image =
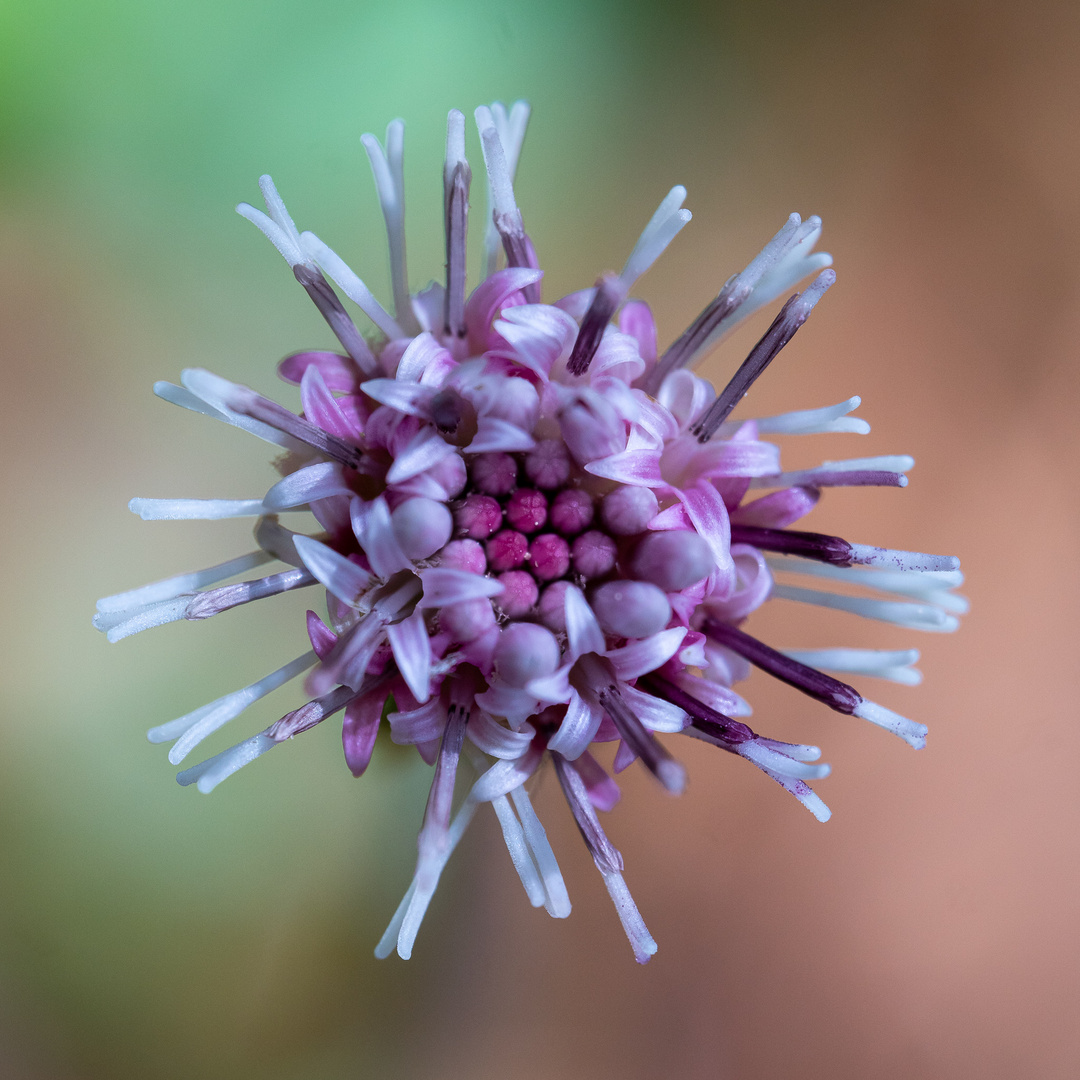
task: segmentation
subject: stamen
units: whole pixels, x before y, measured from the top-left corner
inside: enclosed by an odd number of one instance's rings
[[[546,895],[545,908],[553,918],[567,918],[572,910],[564,880],[544,828],[537,815],[524,785],[520,785],[509,794],[518,813],[527,843],[540,873]]]
[[[508,852],[532,906],[539,907],[545,903],[546,893],[540,876],[529,851],[522,826],[510,805],[508,797],[504,795],[491,800],[491,804],[498,818]]]
[[[153,390],[156,396],[172,404],[210,417],[246,431],[274,445],[289,450],[299,449],[298,444],[288,436],[274,428],[245,416],[240,415],[222,406],[212,406],[187,388],[164,381],[159,381],[154,384]]]
[[[179,764],[195,746],[226,723],[236,718],[249,706],[299,675],[316,661],[315,653],[310,651],[252,684],[224,696],[177,719],[150,729],[146,735],[152,744],[177,740],[169,753],[170,763]]]
[[[186,387],[214,406],[219,402],[227,408],[265,423],[297,439],[333,459],[353,469],[360,470],[363,464],[363,454],[358,448],[326,432],[276,403],[245,386],[231,382],[203,369],[185,369],[182,373],[182,381]]]
[[[921,672],[912,666],[919,660],[919,650],[913,649],[892,651],[854,648],[835,648],[833,649],[782,650],[786,656],[806,665],[835,672],[857,674],[886,679],[904,685],[918,685],[922,680]]]
[[[832,486],[883,486],[906,487],[908,483],[905,473],[914,467],[914,459],[907,455],[887,455],[870,458],[828,461],[815,468],[756,477],[750,480],[750,488],[777,488],[793,486],[827,487]]]
[[[389,340],[406,337],[405,333],[399,324],[385,309],[355,272],[349,267],[341,257],[312,232],[306,231],[299,237],[304,248],[342,290],[368,317]],[[377,365],[363,366],[364,372],[370,374],[377,370]]]
[[[208,618],[227,610],[250,602],[315,584],[316,577],[306,569],[295,568],[262,578],[226,586],[199,594],[190,601],[184,613],[184,618],[193,621]]]
[[[502,102],[494,102],[490,107],[491,115],[505,154],[510,180],[514,179],[527,128],[531,108],[527,102],[520,100],[513,103],[508,113]],[[487,212],[484,243],[484,264],[481,277],[488,278],[495,272],[500,238],[493,219],[494,203],[490,180],[487,181]]]
[[[690,211],[680,208],[686,196],[686,189],[680,185],[673,188],[664,199],[645,228],[619,276],[606,275],[598,279],[592,301],[583,319],[567,368],[571,375],[580,376],[585,373],[600,344],[605,330],[616,310],[624,301],[638,278],[646,272],[679,232],[692,219]]]
[[[457,339],[465,338],[466,252],[469,189],[471,180],[471,170],[465,157],[465,118],[459,110],[451,110],[448,116],[444,185],[447,278],[444,303],[444,329],[447,336]]]
[[[654,396],[664,379],[670,372],[693,363],[718,336],[716,332],[722,323],[733,315],[747,300],[764,272],[792,246],[802,223],[799,214],[792,214],[781,229],[743,271],[728,280],[714,300],[710,302],[686,331],[668,348],[646,380],[645,389]]]
[[[266,511],[262,499],[242,500],[157,499],[134,498],[129,501],[128,509],[145,521],[158,520],[220,520],[237,517],[259,516]]]
[[[97,600],[96,608],[98,612],[107,614],[124,612],[130,609],[172,599],[184,593],[193,592],[271,561],[275,557],[269,550],[259,550],[203,570],[182,574],[131,590]]]
[[[360,138],[369,159],[387,229],[396,320],[410,337],[418,333],[420,329],[412,310],[408,284],[405,248],[403,154],[404,122],[399,119],[391,122],[386,129],[386,145],[385,150],[374,135],[366,134]]]
[[[832,406],[815,409],[795,411],[774,416],[754,419],[760,434],[775,434],[802,435],[828,433],[849,433],[868,434],[871,429],[869,423],[861,418],[847,415],[861,406],[861,397],[853,396],[845,401]],[[745,421],[727,421],[720,427],[720,434],[733,434]]]
[[[851,716],[863,699],[855,689],[813,668],[792,659],[732,626],[707,619],[702,627],[703,632],[714,641],[732,650],[765,672],[838,711]]]
[[[509,164],[490,110],[483,105],[475,109],[475,117],[481,138],[484,159],[489,181],[493,209],[492,219],[502,241],[508,264],[512,267],[527,267],[533,265],[531,245],[525,233],[521,215],[516,203]],[[538,283],[524,286],[523,293],[528,303],[538,303],[540,297]]]
[[[358,691],[349,686],[339,686],[327,694],[308,702],[298,709],[286,714],[267,729],[267,735],[277,742],[281,742],[309,729],[347,706],[349,702],[362,693],[366,693],[375,687],[366,685],[362,690]]]
[[[718,643],[731,649],[767,673],[840,712],[865,719],[894,733],[916,749],[924,748],[927,731],[926,727],[865,699],[852,687],[767,646],[756,639],[733,627],[707,619],[702,628],[704,633]]]
[[[592,654],[581,657],[577,665],[587,686],[582,688],[594,696],[613,722],[629,748],[657,778],[667,790],[680,795],[686,786],[686,771],[645,727],[620,694],[618,683],[607,664]]]
[[[911,572],[956,571],[960,565],[957,558],[873,547],[866,545],[850,543],[838,537],[818,533],[747,526],[732,524],[731,529],[731,543],[745,543],[761,549],[844,567],[855,565],[889,567],[904,573]],[[784,562],[776,562],[777,569],[785,569]]]
[[[711,439],[725,419],[745,395],[753,383],[803,324],[818,301],[835,280],[835,272],[827,270],[822,272],[804,292],[793,297],[786,303],[769,329],[747,357],[734,376],[703,416],[691,426],[690,430],[702,444]]]
[[[415,875],[416,891],[405,913],[398,937],[398,953],[404,959],[408,959],[422,920],[433,895],[450,846],[449,830],[451,805],[457,770],[470,709],[462,703],[451,703],[447,723],[418,841],[419,853]]]
[[[278,744],[265,733],[261,732],[226,750],[178,774],[176,778],[181,787],[196,783],[199,791],[204,794],[208,794],[224,780]]]
[[[852,613],[861,616],[910,628],[936,632],[954,632],[958,627],[959,623],[956,617],[948,614],[938,607],[926,604],[876,600],[779,584],[774,584],[771,596]]]

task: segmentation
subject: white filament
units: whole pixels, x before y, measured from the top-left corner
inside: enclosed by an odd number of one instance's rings
[[[162,499],[134,498],[129,501],[128,509],[145,521],[158,520],[219,520],[238,517],[260,516],[267,512],[261,499],[234,500]]]
[[[505,156],[507,172],[512,186],[526,132],[530,111],[529,103],[519,100],[512,105],[508,113],[502,102],[491,103],[489,113]],[[489,277],[496,269],[500,238],[494,223],[495,202],[489,175],[487,182],[487,212],[484,241],[484,263],[481,277]]]
[[[565,918],[571,913],[571,905],[563,877],[545,830],[536,813],[525,787],[521,785],[510,793],[522,824],[526,841],[539,869],[546,893],[545,908],[553,918]]]
[[[306,230],[299,239],[302,245],[319,266],[368,317],[386,337],[392,340],[407,336],[398,323],[385,309],[366,285],[341,257],[312,232]]]
[[[533,907],[540,907],[545,903],[546,895],[542,881],[527,846],[523,829],[506,796],[502,794],[491,802],[499,820],[505,842],[515,868]]]
[[[212,405],[190,389],[164,381],[157,381],[152,389],[157,397],[191,411],[197,412],[246,431],[274,445],[288,449],[295,449],[299,444],[288,436],[267,424],[249,417],[244,416],[220,405]]]
[[[831,648],[833,649],[782,650],[785,656],[814,668],[839,673],[857,674],[886,679],[904,685],[918,685],[922,680],[922,673],[912,666],[919,660],[919,652],[915,649],[893,651],[855,648]]]
[[[775,584],[771,593],[775,597],[848,612],[865,617],[914,629],[938,632],[954,632],[959,625],[958,620],[937,607],[923,604],[875,600],[791,586]]]
[[[619,277],[624,294],[629,292],[638,278],[642,276],[663,252],[678,233],[692,218],[690,211],[681,208],[686,196],[686,188],[677,184],[665,197],[641,234]]]
[[[849,433],[868,434],[871,429],[868,422],[860,418],[847,416],[862,404],[860,396],[854,396],[835,405],[815,409],[795,411],[774,416],[754,419],[760,434],[791,434]],[[745,421],[725,421],[719,429],[720,436],[733,434]]]
[[[175,598],[183,593],[189,593],[247,571],[274,559],[269,552],[258,550],[203,570],[182,574],[131,590],[97,600],[97,611],[103,613],[118,613]]]
[[[210,792],[225,779],[278,744],[264,731],[180,773],[176,776],[178,783],[185,787],[196,782],[199,791],[205,794]]]
[[[156,744],[177,739],[168,756],[172,764],[179,764],[194,747],[225,724],[241,714],[247,707],[296,677],[315,663],[316,653],[309,651],[246,687],[226,695],[179,718],[149,730],[147,734],[148,740]]]

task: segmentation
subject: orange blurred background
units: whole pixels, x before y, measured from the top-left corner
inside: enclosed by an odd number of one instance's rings
[[[1078,337],[1080,7],[1065,2],[853,4],[541,5],[296,3],[84,4],[12,0],[0,17],[0,347],[4,365],[4,714],[0,737],[0,1074],[17,1078],[177,1077],[702,1078],[841,1080],[1076,1076],[1078,807],[1071,771],[1078,752]],[[676,801],[631,769],[607,826],[660,952],[639,970],[550,775],[536,796],[576,907],[565,923],[528,908],[491,814],[480,814],[446,875],[410,962],[373,960],[371,950],[408,881],[428,774],[387,742],[360,783],[348,776],[330,725],[233,779],[209,799],[180,788],[144,730],[257,677],[302,649],[302,602],[231,614],[229,625],[170,626],[111,648],[88,627],[94,598],[241,551],[244,523],[140,523],[123,508],[131,495],[249,498],[271,477],[260,449],[153,399],[151,382],[200,365],[292,401],[272,371],[281,355],[327,338],[274,252],[230,211],[271,170],[296,217],[340,250],[382,296],[387,282],[377,205],[356,136],[405,117],[413,287],[440,273],[439,166],[446,109],[523,96],[534,105],[517,192],[553,298],[620,264],[661,194],[681,181],[695,219],[640,286],[669,342],[792,211],[821,214],[840,281],[751,395],[753,415],[824,405],[860,393],[873,434],[786,441],[788,468],[832,457],[911,452],[918,462],[909,489],[830,491],[808,526],[868,543],[961,555],[973,608],[957,636],[922,636],[776,600],[750,626],[780,646],[920,646],[923,686],[869,688],[882,703],[931,725],[923,753],[756,676],[743,689],[768,735],[820,743],[835,772],[816,787],[834,813],[823,827],[753,770],[696,743],[678,746],[692,781]],[[766,315],[709,359],[703,373],[723,382]]]

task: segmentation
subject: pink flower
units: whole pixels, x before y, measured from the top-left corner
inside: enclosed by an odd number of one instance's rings
[[[743,631],[743,621],[770,597],[826,606],[916,629],[953,630],[966,604],[950,590],[961,581],[956,559],[885,549],[791,528],[830,486],[905,486],[910,457],[839,460],[785,473],[770,435],[869,431],[852,398],[835,406],[748,420],[730,419],[748,388],[803,324],[834,279],[829,256],[813,252],[821,221],[794,215],[662,354],[649,308],[629,293],[690,218],[680,186],[664,197],[621,271],[551,305],[541,302],[541,271],[512,187],[529,109],[521,103],[476,110],[488,188],[489,222],[483,279],[467,294],[465,239],[471,178],[462,113],[449,114],[445,171],[446,282],[411,295],[405,261],[401,121],[389,125],[385,146],[364,135],[389,233],[393,310],[384,308],[340,257],[311,233],[299,233],[269,176],[259,181],[267,211],[238,207],[278,248],[338,339],[342,352],[310,351],[285,358],[279,373],[300,388],[300,414],[204,370],[154,388],[167,401],[246,430],[276,446],[282,478],[261,497],[242,500],[133,499],[130,508],[145,519],[254,517],[256,549],[227,562],[101,600],[93,623],[114,641],[167,621],[201,619],[296,588],[325,587],[329,621],[308,612],[309,650],[261,680],[148,732],[178,765],[197,744],[263,696],[306,671],[310,701],[241,743],[178,774],[205,793],[250,761],[342,711],[345,761],[357,777],[367,769],[385,709],[393,741],[414,745],[434,771],[413,880],[376,953],[408,955],[447,860],[478,805],[491,803],[530,901],[560,918],[571,910],[558,863],[529,799],[527,781],[549,760],[640,963],[657,949],[623,879],[623,862],[596,815],[618,802],[619,786],[592,752],[600,742],[618,742],[613,771],[639,760],[672,794],[683,790],[687,773],[656,735],[687,734],[747,759],[825,821],[830,812],[806,783],[828,775],[817,748],[762,738],[743,722],[750,708],[730,687],[754,665],[842,713],[862,717],[922,747],[927,729],[874,703],[823,669],[917,683],[916,652],[848,649],[779,652]],[[807,277],[719,395],[690,369],[710,348],[752,312],[779,299]],[[881,593],[885,600],[774,582],[773,573],[808,575]],[[279,522],[282,513],[309,513],[308,531],[294,532]],[[361,334],[334,286],[373,324]],[[225,583],[269,563],[284,564],[265,576]]]

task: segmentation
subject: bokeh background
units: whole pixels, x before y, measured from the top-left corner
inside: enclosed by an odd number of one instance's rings
[[[0,1075],[20,1080],[410,1077],[457,1078],[846,1078],[1075,1077],[1077,1058],[1078,431],[1080,8],[1066,0],[655,4],[309,0],[5,0],[0,7],[0,330],[3,487],[3,720],[0,729]],[[915,635],[777,601],[753,625],[781,645],[870,644],[923,647],[923,687],[867,687],[884,703],[932,724],[925,753],[754,677],[748,686],[762,731],[823,744],[834,775],[817,787],[835,813],[823,827],[754,770],[696,743],[683,749],[691,788],[673,801],[632,770],[608,824],[660,953],[640,970],[549,776],[537,796],[567,876],[575,913],[560,924],[527,907],[491,814],[482,813],[449,868],[411,962],[373,960],[372,948],[408,881],[428,776],[414,758],[386,742],[361,783],[349,777],[329,723],[203,796],[176,786],[164,753],[143,731],[268,672],[302,650],[302,597],[239,610],[210,625],[172,625],[111,647],[88,626],[95,597],[247,550],[245,523],[141,523],[124,509],[129,496],[252,497],[272,479],[260,444],[153,399],[150,384],[196,364],[275,393],[274,362],[297,347],[329,345],[328,333],[269,245],[231,210],[270,170],[299,220],[335,245],[381,295],[388,285],[381,222],[358,136],[405,117],[412,285],[441,273],[440,152],[446,109],[522,96],[535,107],[517,191],[555,297],[620,264],[661,194],[685,182],[695,220],[640,286],[669,341],[792,210],[823,215],[840,282],[752,395],[757,414],[862,397],[873,434],[787,442],[785,462],[908,451],[919,461],[907,491],[831,491],[813,522],[857,540],[962,555],[973,609],[959,636]],[[286,689],[232,725],[245,735],[300,702]],[[733,369],[760,322],[707,362],[717,380]]]

